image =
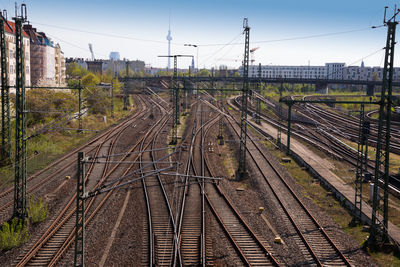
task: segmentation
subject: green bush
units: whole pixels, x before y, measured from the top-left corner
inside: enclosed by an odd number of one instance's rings
[[[24,223],[16,218],[14,218],[11,222],[11,224],[10,224],[6,222],[4,223],[0,232],[0,246],[1,250],[8,250],[17,247],[25,242],[29,239],[29,236],[28,229]]]
[[[68,92],[64,92],[51,90],[41,89],[32,89],[27,91],[26,102],[26,109],[31,112],[27,112],[27,126],[30,127],[36,126],[38,124],[44,124],[54,120],[59,119],[66,115],[62,112],[72,113],[78,111],[78,101],[76,96]],[[47,112],[45,111],[57,111],[62,113],[57,113]]]
[[[44,221],[48,216],[48,211],[46,202],[41,198],[37,201],[34,197],[29,199],[28,212],[28,216],[32,224],[38,223]]]

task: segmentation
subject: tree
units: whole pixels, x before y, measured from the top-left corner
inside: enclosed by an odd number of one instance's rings
[[[26,92],[27,94],[27,100],[26,102],[27,110],[32,111],[27,113],[27,123],[28,127],[31,127],[41,123],[45,123],[54,119],[59,118],[63,116],[63,112],[67,112],[67,113],[76,111],[78,107],[78,103],[76,97],[72,94],[68,92],[40,89],[33,89]],[[53,110],[61,113],[48,113],[44,111]]]
[[[209,70],[205,69],[201,69],[198,73],[198,76],[203,77],[211,76],[211,72]]]
[[[74,62],[67,64],[66,75],[71,78],[73,77],[77,77],[81,78],[87,74],[88,72],[89,71],[79,65],[78,63]]]
[[[88,105],[89,113],[94,114],[100,114],[105,115],[107,112],[108,108],[110,105],[109,91],[102,88],[96,87],[94,87],[88,94],[86,98],[86,100]]]
[[[91,87],[95,86],[100,83],[100,79],[95,75],[92,73],[90,73],[86,75],[82,78],[82,85],[86,87]]]
[[[169,71],[159,71],[154,75],[157,76],[173,76],[173,72]]]
[[[235,71],[233,76],[236,77],[240,77],[241,76],[239,72],[237,71]]]

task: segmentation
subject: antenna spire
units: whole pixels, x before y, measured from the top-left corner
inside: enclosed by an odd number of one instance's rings
[[[168,42],[168,61],[167,70],[171,69],[170,68],[170,63],[171,47],[171,41],[172,39],[170,27],[171,13],[170,11],[169,13],[169,25],[168,34],[166,38]]]

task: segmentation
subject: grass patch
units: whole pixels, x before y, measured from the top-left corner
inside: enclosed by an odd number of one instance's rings
[[[389,169],[391,173],[398,173],[398,172],[400,168],[400,155],[394,154],[395,153],[390,153],[389,160]],[[368,155],[369,159],[374,160],[375,160],[376,156],[376,147],[372,146],[368,146]],[[346,139],[340,138],[341,140],[342,141],[353,148],[357,150],[358,148],[358,144],[354,142],[350,141]]]
[[[23,222],[15,218],[9,223],[6,222],[4,223],[0,232],[0,249],[3,250],[8,250],[19,246],[28,240],[29,238],[28,228],[23,223]]]
[[[30,197],[27,212],[28,212],[28,216],[32,224],[40,223],[41,222],[45,220],[48,216],[48,212],[47,203],[41,198],[37,199],[33,197]]]

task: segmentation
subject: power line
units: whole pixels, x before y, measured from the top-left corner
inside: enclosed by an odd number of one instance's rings
[[[72,43],[68,41],[66,41],[62,39],[51,34],[46,33],[46,35],[52,38],[69,45],[76,48],[80,49],[86,52],[88,52],[88,49],[77,45]],[[108,56],[98,53],[94,53],[97,55],[105,58],[108,58]]]
[[[336,32],[316,34],[310,35],[301,36],[267,40],[259,41],[253,41],[252,44],[263,43],[268,43],[288,41],[307,39],[319,38],[333,36],[365,31],[379,28],[382,26],[374,26],[372,27],[366,27],[358,29],[349,30]],[[168,42],[164,41],[148,39],[143,38],[131,37],[123,35],[97,32],[66,27],[43,23],[37,22],[31,22],[34,24],[56,28],[70,31],[96,35],[115,38],[132,40],[145,42],[149,42],[163,44],[168,44]],[[243,42],[238,42],[234,43],[230,42],[226,43],[202,44],[197,45],[204,47],[208,46],[216,46],[239,45],[243,45]],[[184,43],[170,43],[174,45],[184,46]]]
[[[242,35],[242,32],[236,36],[229,42],[225,44],[224,45],[224,46],[218,49],[207,58],[204,60],[202,60],[202,64],[203,64],[209,60],[218,53],[223,50],[226,46],[231,45],[232,45],[232,43]]]
[[[368,27],[364,28],[345,31],[318,34],[302,36],[295,37],[291,37],[279,39],[275,39],[260,41],[254,41],[250,42],[253,44],[262,43],[270,43],[277,42],[290,41],[306,39],[310,39],[317,38],[326,37],[345,34],[364,31],[365,31],[378,28],[380,27]],[[214,44],[203,44],[198,46],[222,46],[229,45],[229,43],[228,44],[222,43],[218,43]],[[230,45],[242,45],[245,43],[243,42],[240,42],[236,43],[231,43]]]
[[[90,31],[77,29],[61,26],[59,26],[48,24],[36,22],[31,22],[34,24],[56,28],[71,31],[89,34],[97,35],[102,36],[115,38],[132,40],[146,42],[159,43],[166,44],[169,42],[163,41],[155,40],[140,38],[126,36],[114,34],[105,33],[97,32]],[[183,46],[185,44],[172,43],[174,44]]]

